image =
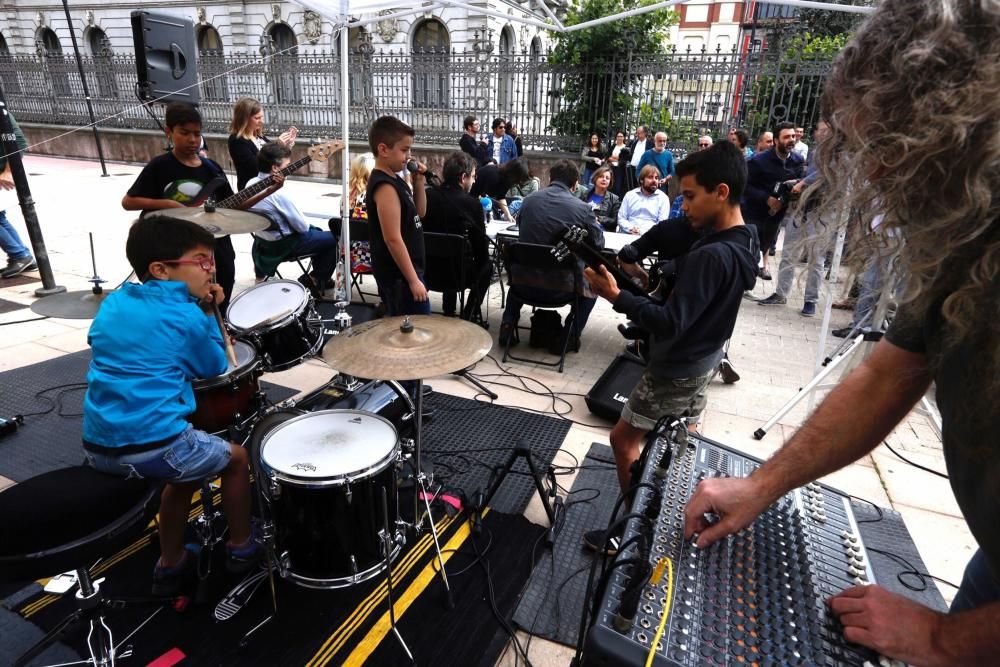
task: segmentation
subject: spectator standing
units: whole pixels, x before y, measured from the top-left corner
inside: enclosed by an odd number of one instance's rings
[[[477,167],[481,167],[490,161],[487,150],[486,142],[479,139],[480,121],[474,116],[470,115],[465,117],[463,124],[464,132],[459,141],[459,145],[462,151],[468,154],[475,160]]]
[[[234,106],[230,126],[230,134],[228,140],[229,153],[237,174],[237,191],[244,189],[248,180],[256,176],[258,172],[257,155],[260,147],[271,140],[263,134],[264,112],[260,102],[253,98],[245,97],[238,100]],[[278,141],[291,149],[294,144],[299,130],[293,126],[279,136]]]
[[[492,127],[493,132],[487,143],[487,156],[495,165],[502,165],[512,160],[517,159],[517,149],[514,140],[510,135],[506,134],[506,121],[502,118],[498,117],[493,120]]]
[[[753,150],[749,145],[749,136],[745,129],[739,128],[732,128],[729,132],[727,138],[744,152],[745,157],[749,158],[753,154]]]
[[[665,148],[668,138],[664,132],[657,132],[654,139],[654,146],[643,154],[639,162],[638,171],[641,173],[644,166],[649,165],[655,166],[659,172],[658,187],[664,194],[668,194],[667,189],[668,183],[674,174],[674,162],[672,153]]]
[[[516,184],[520,184],[529,178],[529,173],[526,163],[518,158],[501,165],[489,164],[477,170],[476,178],[471,190],[472,195],[480,198],[484,195],[492,199],[499,208],[504,217],[510,222],[514,222],[512,215],[508,207],[506,197],[508,191]]]
[[[30,251],[23,243],[16,230],[7,219],[5,210],[0,209],[0,247],[7,256],[7,265],[0,273],[0,278],[11,278],[29,270],[35,269],[37,265]],[[0,156],[0,190],[13,194],[15,189],[11,168],[8,159]],[[28,146],[28,142],[16,122],[13,116],[9,111],[3,110],[8,116],[18,149],[23,152]]]
[[[763,152],[771,149],[774,145],[774,137],[772,132],[768,131],[764,131],[758,136],[755,148],[754,154]]]
[[[648,149],[652,147],[652,142],[649,140],[646,127],[642,125],[637,127],[635,137],[629,144],[630,158],[628,165],[627,176],[627,182],[624,187],[626,191],[630,190],[638,186],[639,163],[642,157]]]
[[[615,141],[608,158],[608,162],[612,169],[613,183],[612,187],[615,194],[622,197],[627,190],[627,169],[631,156],[629,149],[625,142],[625,134],[621,131],[617,131],[615,137]]]
[[[809,146],[802,141],[805,131],[803,127],[795,127],[796,142],[792,150],[801,156],[804,162],[808,160],[809,150]]]
[[[508,122],[506,130],[507,134],[513,138],[516,150],[516,154],[518,158],[522,157],[524,153],[523,145],[517,129],[512,122]]]
[[[591,178],[596,170],[603,165],[608,154],[601,145],[598,133],[592,133],[589,138],[587,144],[584,148],[581,155],[584,165],[583,174],[580,180],[585,184],[591,183]]]

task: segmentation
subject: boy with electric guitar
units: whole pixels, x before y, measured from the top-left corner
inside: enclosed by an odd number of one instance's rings
[[[196,108],[187,103],[175,102],[167,106],[165,116],[166,134],[172,146],[172,151],[155,157],[145,166],[122,200],[124,210],[140,210],[145,214],[151,211],[200,205],[210,196],[219,200],[232,196],[233,191],[221,167],[211,160],[200,156],[202,123],[200,114]],[[229,302],[235,281],[235,253],[229,235],[215,240],[216,279],[224,290],[225,298],[219,308],[224,313]],[[281,188],[284,182],[284,174],[276,174],[271,185],[254,196],[239,203],[232,208],[246,209]]]

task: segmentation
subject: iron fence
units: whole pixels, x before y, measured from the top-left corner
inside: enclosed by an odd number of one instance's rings
[[[363,46],[348,58],[349,98],[347,106],[341,98],[339,55],[326,53],[265,58],[255,53],[203,53],[198,60],[201,106],[206,132],[227,133],[233,101],[242,96],[256,97],[264,104],[271,134],[295,124],[305,136],[327,137],[339,134],[343,109],[349,110],[352,139],[364,140],[368,123],[377,115],[393,114],[416,128],[418,144],[456,145],[465,115],[477,115],[486,129],[492,117],[501,116],[516,125],[527,149],[578,151],[592,130],[610,138],[618,128],[630,133],[638,123],[669,132],[671,148],[682,153],[695,145],[698,134],[720,135],[730,127],[743,126],[753,136],[776,121],[789,119],[808,128],[818,119],[818,99],[832,62],[792,52],[674,51],[664,54],[624,53],[613,61],[565,65],[542,53],[496,54],[489,47],[461,52],[434,49],[378,54]],[[0,57],[0,78],[9,106],[21,121],[45,124],[86,125],[89,121],[82,87],[72,55],[7,55]],[[136,65],[132,53],[83,57],[83,66],[100,126],[156,129],[151,113],[136,96]]]

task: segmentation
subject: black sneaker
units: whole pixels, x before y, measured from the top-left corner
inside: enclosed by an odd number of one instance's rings
[[[803,308],[800,312],[801,315],[805,317],[814,317],[816,314],[816,304],[813,302],[804,302]]]
[[[590,550],[595,552],[602,553],[606,556],[615,556],[621,543],[622,533],[621,528],[605,542],[603,541],[605,530],[602,529],[587,531],[583,536],[584,545]]]
[[[740,380],[740,376],[728,358],[724,358],[720,361],[719,368],[720,376],[725,384],[733,384]]]
[[[758,276],[763,280],[768,281],[772,280],[772,276],[768,270],[762,267],[759,269]]]
[[[162,567],[158,562],[154,569],[151,594],[156,597],[174,597],[178,592],[187,579],[193,578],[197,557],[193,550],[200,548],[196,545],[187,544],[181,562],[172,567]]]
[[[831,333],[834,337],[840,338],[844,338],[848,337],[855,328],[849,326],[843,328],[832,330]]]
[[[0,273],[0,278],[9,278],[14,277],[26,271],[36,269],[37,264],[33,257],[30,256],[18,259],[9,259],[6,267]]]
[[[766,306],[777,305],[783,305],[787,303],[786,297],[782,296],[776,292],[765,298],[758,301],[758,305]]]

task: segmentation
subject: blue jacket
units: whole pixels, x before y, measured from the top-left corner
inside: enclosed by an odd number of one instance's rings
[[[636,169],[637,177],[646,164],[651,164],[659,169],[660,179],[669,176],[673,177],[675,173],[673,156],[671,152],[665,149],[658,154],[652,147],[643,154]]]
[[[795,180],[801,179],[804,174],[804,159],[793,151],[783,162],[773,148],[753,155],[747,162],[747,184],[741,200],[741,211],[745,222],[773,220],[777,222],[783,219],[787,206],[774,216],[770,216],[766,200],[772,195],[775,184],[780,181]]]
[[[182,282],[152,280],[142,284],[126,283],[104,301],[89,331],[88,341],[93,351],[87,379],[88,388],[84,401],[83,436],[86,441],[106,447],[151,443],[176,436],[188,426],[186,419],[196,408],[191,379],[215,377],[225,372],[227,364],[221,335],[214,319],[203,312]]]
[[[498,164],[503,164],[518,157],[517,149],[514,139],[509,135],[505,133],[501,138],[500,151],[500,158]],[[495,135],[491,134],[487,144],[487,159],[492,161],[494,153],[494,143],[496,139]]]

